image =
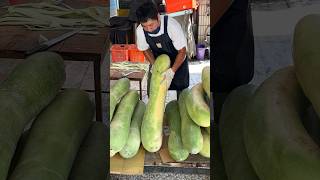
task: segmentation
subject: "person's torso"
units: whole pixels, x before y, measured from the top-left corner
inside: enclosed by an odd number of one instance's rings
[[[145,37],[147,42],[148,43],[150,48],[152,51],[155,58],[162,54],[166,54],[170,57],[172,64],[175,59],[178,53],[178,50],[176,50],[170,37],[169,38],[168,29],[168,16],[162,16],[160,17],[161,23],[159,32],[155,34],[151,34],[145,31],[144,32]]]

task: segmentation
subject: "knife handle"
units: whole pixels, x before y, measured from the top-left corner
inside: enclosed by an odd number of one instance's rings
[[[48,47],[48,46],[44,44],[37,46],[33,48],[30,50],[26,51],[26,55],[30,55],[35,53],[39,51],[43,51],[49,48]]]

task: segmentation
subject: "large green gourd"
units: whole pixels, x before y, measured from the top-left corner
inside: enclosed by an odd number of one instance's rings
[[[181,120],[178,103],[175,99],[167,104],[165,111],[166,118],[169,122],[170,133],[168,141],[168,148],[170,156],[175,160],[179,162],[179,161],[183,161],[187,159],[189,155],[189,152],[183,146],[183,145],[181,137]]]
[[[94,113],[94,106],[86,92],[75,89],[68,89],[59,94],[41,113],[33,123],[21,154],[20,158],[11,175],[9,180],[42,180],[67,179],[68,177],[79,148],[89,129]]]
[[[162,139],[163,119],[165,107],[165,100],[167,93],[167,85],[166,81],[163,81],[164,77],[163,73],[169,68],[170,64],[170,59],[168,55],[163,54],[163,55],[158,56],[153,66],[154,66],[151,78],[150,93],[149,101],[148,101],[144,115],[141,128],[141,137],[142,143],[145,149],[150,152],[154,152],[158,151],[161,147],[162,143]]]
[[[126,144],[119,153],[122,157],[127,158],[131,158],[133,157],[137,154],[140,147],[141,141],[141,132],[140,134],[141,125],[146,106],[143,101],[140,100],[136,106],[134,113],[132,117],[130,128],[129,136]]]
[[[77,155],[70,173],[69,180],[105,180],[107,176],[108,172],[107,168],[108,158],[107,156],[108,146],[106,139],[108,135],[109,131],[106,125],[101,122],[96,121],[91,123],[91,127],[86,137],[83,141]]]
[[[120,101],[123,96],[129,91],[130,85],[130,80],[127,78],[124,78],[120,79],[111,87],[110,92],[110,121],[112,120],[115,109],[117,105]]]
[[[293,39],[293,57],[295,70],[298,81],[302,88],[304,93],[311,102],[318,116],[320,117],[320,70],[320,14],[312,14],[306,16],[299,20],[295,28]]]
[[[198,125],[202,127],[209,127],[210,125],[210,109],[205,99],[205,93],[202,86],[202,83],[199,83],[192,87],[191,90],[186,99],[186,107],[189,115],[194,122]]]
[[[17,143],[26,125],[32,121],[40,112],[45,107],[50,103],[57,94],[64,82],[66,77],[64,68],[63,59],[58,54],[51,52],[40,52],[42,53],[37,53],[29,57],[20,64],[9,74],[8,78],[1,83],[0,88],[0,169],[0,180],[6,180],[11,160],[14,154]]]
[[[190,154],[196,154],[200,152],[202,150],[203,146],[203,135],[202,137],[200,126],[197,125],[189,116],[186,107],[186,99],[191,90],[188,89],[184,89],[181,93],[178,102],[179,106],[179,110],[181,118],[181,135],[184,148],[188,150]]]
[[[202,80],[202,84],[203,88],[206,93],[206,94],[210,99],[210,66],[207,66],[202,69],[202,74],[201,78]]]
[[[308,106],[308,101],[304,95],[299,85],[295,75],[294,69],[292,66],[280,70],[274,73],[271,77],[264,81],[260,87],[256,91],[247,109],[244,133],[244,140],[250,162],[261,180],[318,180],[320,176],[320,149],[311,138],[303,126],[301,121],[302,115]]]
[[[243,115],[245,114],[250,100],[253,96],[255,90],[255,86],[251,85],[243,85],[233,90],[228,96],[223,105],[222,111],[221,111],[219,128],[220,132],[220,141],[225,169],[229,180],[259,180],[248,158],[246,150],[244,143],[243,134],[244,123],[246,119]]]
[[[113,155],[118,152],[126,145],[129,135],[131,120],[133,114],[135,109],[135,107],[139,99],[139,95],[136,90],[129,90],[129,91],[121,100],[114,117],[111,123],[110,124],[110,155]]]

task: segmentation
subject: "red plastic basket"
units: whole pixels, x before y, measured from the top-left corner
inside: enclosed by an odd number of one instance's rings
[[[165,0],[166,6],[166,11],[167,13],[171,13],[185,10],[192,9],[196,7],[196,0],[177,0],[179,1],[175,0]]]
[[[129,60],[132,62],[144,63],[145,61],[145,57],[143,53],[143,52],[138,50],[135,44],[130,44],[129,47]]]
[[[113,45],[112,45],[110,50],[111,52],[111,56],[112,62],[118,62],[127,61],[129,60],[128,45],[126,44],[115,44]]]

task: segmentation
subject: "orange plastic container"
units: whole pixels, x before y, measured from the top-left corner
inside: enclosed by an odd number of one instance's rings
[[[175,0],[165,0],[166,6],[166,11],[167,13],[171,13],[185,10],[192,9],[196,7],[196,0],[177,0],[179,1]]]
[[[117,62],[128,61],[129,59],[129,54],[128,49],[129,49],[127,44],[115,44],[113,45],[112,45],[110,50],[111,52],[111,56],[112,62]]]
[[[129,47],[129,61],[133,62],[144,63],[145,61],[145,57],[143,53],[143,52],[138,50],[135,44],[130,44]]]

